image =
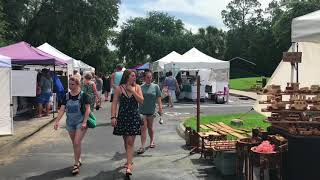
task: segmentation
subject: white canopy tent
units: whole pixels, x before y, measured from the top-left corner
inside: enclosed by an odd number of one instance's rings
[[[0,135],[8,135],[13,134],[13,121],[11,109],[12,100],[11,91],[11,59],[8,57],[0,55],[0,85],[1,83],[0,90],[0,97],[1,101],[0,106]]]
[[[63,53],[54,47],[47,43],[45,43],[40,46],[37,48],[51,55],[59,58],[65,61],[68,65],[68,75],[73,74],[73,70],[76,70],[81,71],[79,70],[88,71],[92,71],[96,70],[94,68],[79,60],[77,60]]]
[[[172,62],[174,62],[182,57],[181,56],[178,52],[173,51],[172,52],[160,59],[154,62],[153,61],[152,68],[153,72],[159,72],[164,70],[164,64]]]
[[[293,19],[292,24],[292,35],[291,33],[292,42],[311,42],[320,43],[320,10],[313,12]]]
[[[309,87],[312,85],[320,85],[319,73],[320,61],[319,62],[320,56],[320,11],[315,11],[315,12],[293,19],[292,24],[292,41],[294,42],[291,47],[288,51],[293,52],[297,51],[302,52],[302,61],[299,65],[298,72],[300,87]],[[276,85],[280,85],[282,90],[284,90],[288,82],[292,81],[291,80],[291,67],[290,63],[281,61],[269,80],[267,85],[275,84]],[[262,114],[269,115],[271,113],[262,113],[260,109],[266,107],[266,105],[258,104],[258,101],[263,100],[267,97],[264,96],[259,96],[254,106],[254,109]],[[296,75],[295,73],[293,79],[296,83]]]
[[[165,64],[164,66],[170,69],[173,66],[181,70],[185,70],[204,69],[229,69],[230,63],[229,65],[229,61],[224,61],[216,59],[205,54],[195,48],[192,48],[180,57],[175,60],[170,61],[170,62]]]
[[[179,58],[164,65],[165,72],[171,70],[175,74],[179,71],[186,71],[195,70],[199,71],[200,76],[202,84],[208,85],[212,86],[212,92],[214,93],[219,91],[223,91],[225,86],[227,86],[229,81],[229,75],[230,61],[224,61],[216,59],[205,54],[194,47],[184,54]]]
[[[42,46],[36,47],[42,51],[47,53],[51,55],[59,58],[63,60],[67,63],[68,74],[72,74],[73,72],[73,63],[74,59],[71,57],[63,53],[54,47],[47,43],[43,43],[45,44],[40,45]]]

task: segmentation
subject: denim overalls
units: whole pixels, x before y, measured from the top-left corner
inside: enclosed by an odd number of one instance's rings
[[[80,100],[82,92],[81,92],[78,97],[77,100],[74,100],[69,98],[70,94],[68,92],[66,95],[66,117],[67,115],[66,124],[66,129],[70,132],[77,131],[75,130],[80,129],[83,121],[83,117],[84,117],[81,111],[81,104]]]

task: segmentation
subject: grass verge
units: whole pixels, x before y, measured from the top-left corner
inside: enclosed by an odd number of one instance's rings
[[[242,121],[243,119],[243,126],[237,126],[231,125],[231,120],[236,119],[237,119],[243,114],[231,114],[215,115],[201,116],[200,119],[200,124],[205,124],[222,122],[236,129],[242,128],[241,129],[251,130],[253,128],[259,127],[265,129],[271,125],[263,120],[267,117],[257,113],[249,113],[241,118]],[[184,126],[187,127],[191,127],[191,128],[196,130],[196,119],[197,118],[193,117],[188,119],[184,122]]]
[[[234,89],[239,90],[248,91],[252,89],[252,87],[253,87],[257,84],[256,81],[261,81],[261,77],[251,77],[249,78],[242,78],[234,79],[230,79],[229,84],[230,82],[230,89]]]

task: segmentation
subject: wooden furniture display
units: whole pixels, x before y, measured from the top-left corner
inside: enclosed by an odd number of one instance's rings
[[[260,138],[247,138],[238,140],[237,139],[236,148],[237,157],[236,162],[236,175],[241,176],[239,175],[243,175],[246,180],[249,178],[249,153],[252,147],[259,145],[262,141]]]
[[[271,125],[277,128],[285,130],[290,133],[295,135],[310,136],[320,136],[320,91],[319,85],[314,85],[307,87],[299,88],[299,83],[288,83],[284,91],[279,90],[279,86],[275,85],[270,85],[263,91],[263,95],[267,95],[267,101],[259,101],[260,104],[269,104],[266,109],[262,109],[262,112],[271,112],[271,116],[267,118],[266,121],[271,123]],[[290,99],[286,101],[282,99]]]

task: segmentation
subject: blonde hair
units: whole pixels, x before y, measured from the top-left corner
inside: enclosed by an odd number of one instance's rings
[[[73,81],[74,82],[78,85],[80,85],[80,81],[77,77],[73,76],[69,78],[69,81]]]

